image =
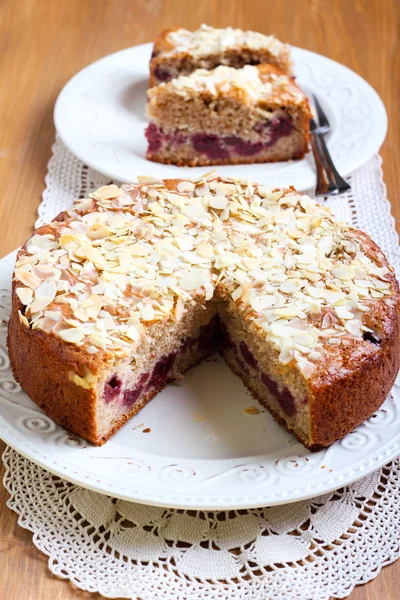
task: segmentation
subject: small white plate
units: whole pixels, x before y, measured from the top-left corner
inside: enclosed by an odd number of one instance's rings
[[[146,91],[148,87],[148,73],[152,44],[144,44],[112,54],[90,65],[74,76],[62,90],[56,103],[54,116],[56,129],[65,145],[81,160],[87,165],[117,181],[130,182],[136,180],[137,175],[149,175],[161,178],[197,177],[201,174],[210,171],[210,167],[184,168],[154,163],[145,159],[147,143],[144,134],[147,123],[145,116]],[[348,68],[323,56],[298,48],[292,48],[297,81],[307,94],[313,93],[317,95],[331,122],[332,131],[328,139],[328,147],[339,171],[344,177],[360,166],[379,150],[387,132],[387,118],[384,106],[378,95],[368,83]],[[293,185],[300,191],[315,187],[315,168],[312,156],[310,152],[303,160],[268,164],[241,165],[216,167],[220,174],[253,180],[271,187]]]
[[[207,361],[188,372],[182,386],[169,385],[102,447],[98,448],[70,434],[43,413],[16,384],[12,376],[6,346],[7,321],[10,310],[10,283],[15,257],[13,253],[0,261],[0,437],[24,456],[60,477],[96,491],[135,502],[180,508],[217,509],[244,508],[287,503],[323,494],[348,484],[381,467],[400,453],[400,390],[395,386],[381,409],[343,440],[320,452],[310,453],[289,434],[255,401],[237,377],[217,358]],[[259,414],[247,414],[248,407],[258,407]]]

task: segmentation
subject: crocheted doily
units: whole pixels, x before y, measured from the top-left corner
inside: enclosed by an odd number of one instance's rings
[[[19,515],[19,524],[33,532],[33,541],[40,550],[48,555],[49,568],[55,574],[71,581],[80,588],[112,598],[128,598],[144,600],[327,600],[331,597],[345,598],[356,585],[376,577],[382,567],[400,557],[399,539],[400,531],[400,460],[395,461],[378,472],[336,492],[306,501],[272,508],[210,512],[175,510],[140,505],[103,496],[67,482],[49,473],[7,448],[3,456],[5,467],[4,485],[11,494],[7,505]],[[400,258],[398,240],[383,184],[380,157],[376,156],[349,178],[352,192],[328,201],[336,215],[368,232],[379,244],[399,273]],[[81,197],[109,180],[81,163],[57,140],[54,146],[37,224],[50,220],[77,197]]]
[[[34,544],[48,556],[49,569],[56,575],[69,579],[80,588],[112,598],[128,598],[144,600],[245,600],[327,600],[332,596],[345,598],[356,585],[376,577],[382,567],[399,557],[400,513],[400,460],[395,461],[380,471],[336,492],[307,501],[270,508],[220,512],[183,511],[140,505],[110,498],[78,487],[54,476],[8,448],[2,457],[6,468],[4,483],[11,496],[7,505],[19,515],[18,524],[32,531]]]

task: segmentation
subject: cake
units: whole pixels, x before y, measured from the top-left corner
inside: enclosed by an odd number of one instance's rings
[[[290,46],[281,42],[274,37],[251,31],[245,31],[228,27],[224,29],[218,29],[203,25],[199,29],[193,32],[182,28],[169,29],[162,32],[155,42],[150,64],[150,87],[172,80],[181,75],[187,75],[200,68],[210,70],[220,65],[224,65],[236,68],[241,68],[247,64],[254,65],[264,63],[272,64],[289,73],[291,72]]]
[[[379,248],[362,232],[336,220],[327,207],[319,207],[314,200],[291,189],[270,191],[263,186],[208,174],[195,181],[141,179],[139,185],[104,186],[86,199],[81,199],[47,225],[39,227],[18,252],[13,276],[12,307],[8,337],[9,358],[16,379],[37,405],[60,424],[97,445],[101,445],[167,384],[209,355],[218,346],[228,365],[272,414],[308,448],[317,449],[340,439],[373,413],[386,399],[399,369],[399,290],[395,275]]]
[[[148,90],[147,114],[150,122],[146,131],[148,143],[147,158],[157,162],[190,166],[283,161],[302,158],[308,149],[310,110],[307,98],[291,78],[275,67],[269,65],[247,66],[240,69],[222,66],[210,71],[200,69],[187,76],[183,76]]]

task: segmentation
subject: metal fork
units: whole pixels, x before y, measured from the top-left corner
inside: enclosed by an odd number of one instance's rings
[[[333,179],[329,174],[326,167],[326,163],[320,140],[318,133],[318,126],[314,119],[310,118],[310,140],[315,162],[317,179],[316,189],[315,192],[316,196],[320,196],[333,195],[338,193],[338,189]]]
[[[316,195],[337,195],[342,193],[351,189],[351,187],[341,176],[335,167],[325,142],[324,135],[330,131],[330,123],[317,98],[313,95],[313,99],[317,113],[318,123],[313,119],[310,120],[310,124],[311,142],[317,169],[317,182]]]

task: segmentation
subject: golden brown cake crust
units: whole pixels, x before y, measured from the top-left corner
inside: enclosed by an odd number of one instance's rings
[[[333,350],[331,354],[328,369],[322,363],[316,376],[310,380],[311,413],[313,449],[331,445],[334,441],[343,437],[376,411],[387,397],[394,383],[400,367],[400,306],[399,285],[393,272],[389,276],[395,291],[395,300],[392,306],[377,303],[366,317],[366,323],[377,332],[380,338],[380,344],[369,343],[362,346],[355,343],[349,345],[347,351],[342,348],[340,352]],[[358,231],[353,233],[362,241],[366,254],[372,258],[381,266],[388,266],[388,261],[379,248],[365,233]]]
[[[174,47],[172,43],[168,40],[168,35],[173,32],[180,28],[168,28],[164,30],[159,34],[154,43],[153,50],[153,55],[154,57],[158,55],[163,52],[170,50]]]
[[[71,344],[65,344],[56,336],[38,329],[27,329],[19,319],[19,311],[23,313],[23,305],[15,291],[19,282],[12,280],[12,309],[9,321],[7,343],[13,375],[34,402],[47,414],[59,424],[86,439],[96,444],[97,439],[96,416],[95,409],[96,401],[94,389],[86,390],[69,380],[70,369],[83,376],[87,367],[94,375],[106,366],[107,358],[99,354],[90,357],[83,349]],[[35,230],[32,235],[50,232],[47,224]],[[54,221],[62,222],[67,214],[63,212],[55,217]]]
[[[48,334],[37,329],[33,331],[26,328],[19,320],[18,313],[22,306],[13,288],[13,300],[8,332],[7,342],[11,365],[14,376],[33,401],[48,415],[61,425],[93,443],[97,442],[96,414],[95,410],[96,402],[94,389],[86,390],[75,385],[67,376],[72,366],[79,372],[83,372],[82,368],[87,360],[87,354],[76,348],[75,352],[71,344],[62,344],[54,335]]]
[[[300,440],[312,450],[328,446],[345,435],[371,415],[383,403],[393,384],[400,366],[400,303],[399,286],[394,274],[381,250],[367,235],[357,230],[351,230],[351,235],[359,240],[366,255],[380,267],[390,267],[390,272],[386,277],[392,286],[391,303],[376,301],[365,317],[365,324],[378,335],[376,339],[362,341],[349,339],[345,345],[332,346],[325,358],[320,360],[317,370],[307,381],[311,411],[311,436],[310,443]],[[111,357],[109,353],[101,351],[92,356],[83,348],[63,341],[55,335],[39,329],[28,329],[19,316],[19,312],[24,313],[24,307],[16,292],[19,283],[14,279],[12,287],[12,310],[9,323],[8,344],[11,366],[16,379],[36,404],[58,423],[97,445],[101,445],[134,414],[157,393],[158,389],[152,390],[120,420],[107,435],[100,438],[96,423],[95,390],[81,388],[69,379],[71,369],[83,378],[88,369],[95,376],[110,365]],[[166,189],[174,191],[181,180],[173,179],[164,181]],[[47,225],[36,230],[32,235],[45,233],[51,231]],[[62,222],[68,213],[61,213],[54,221]]]

